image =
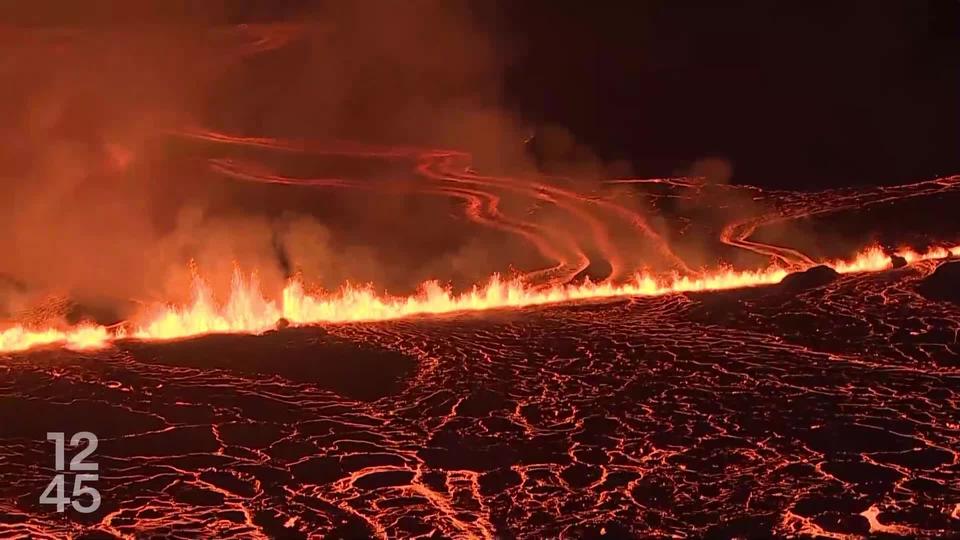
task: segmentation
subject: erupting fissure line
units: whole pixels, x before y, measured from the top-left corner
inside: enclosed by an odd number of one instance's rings
[[[580,300],[627,296],[652,296],[683,292],[719,290],[779,283],[790,271],[803,270],[804,266],[790,268],[774,265],[764,269],[743,271],[725,268],[704,272],[696,278],[675,274],[660,276],[644,273],[636,273],[631,280],[621,284],[605,283],[562,284],[540,287],[531,286],[521,278],[506,279],[494,274],[487,283],[458,294],[434,281],[424,283],[417,294],[401,297],[378,293],[370,286],[345,285],[336,292],[309,294],[300,281],[293,280],[284,288],[279,302],[267,300],[255,278],[246,279],[239,271],[235,272],[231,293],[225,303],[217,303],[208,285],[200,278],[195,279],[193,302],[186,306],[170,306],[137,316],[131,321],[117,326],[83,325],[64,330],[52,329],[33,330],[17,326],[0,331],[0,352],[20,351],[44,345],[57,345],[76,350],[104,348],[121,339],[166,340],[216,333],[239,333],[256,334],[277,328],[278,321],[285,319],[294,325],[387,320],[422,314],[436,314],[540,305]],[[841,273],[879,271],[891,268],[894,260],[879,247],[870,247],[851,259],[823,263]],[[960,246],[935,248],[921,253],[908,248],[895,253],[909,263],[960,255]]]
[[[542,175],[531,179],[481,175],[472,170],[470,154],[458,150],[373,146],[347,142],[295,141],[256,137],[242,137],[198,129],[175,133],[180,136],[218,144],[260,148],[271,151],[411,161],[424,184],[395,185],[389,181],[361,181],[343,178],[293,178],[263,166],[220,157],[208,160],[215,172],[243,181],[294,186],[388,191],[414,189],[417,193],[461,199],[466,217],[479,225],[521,237],[554,265],[509,278],[493,275],[485,283],[458,294],[434,281],[423,283],[415,295],[395,296],[376,291],[372,285],[359,286],[348,284],[335,291],[309,293],[300,281],[290,281],[276,300],[262,294],[258,282],[236,271],[227,302],[219,303],[201,278],[195,278],[192,303],[184,306],[168,306],[137,314],[132,320],[111,327],[86,323],[75,327],[32,328],[19,325],[0,330],[0,353],[37,347],[55,345],[73,349],[104,348],[121,339],[166,340],[215,333],[260,333],[276,328],[282,320],[295,325],[395,319],[408,316],[539,305],[578,300],[726,289],[778,283],[790,272],[812,267],[818,263],[797,250],[749,240],[759,225],[918,196],[942,193],[960,188],[960,176],[900,186],[883,187],[863,193],[850,190],[833,192],[825,204],[811,205],[804,195],[780,193],[778,210],[729,225],[721,232],[721,242],[773,258],[770,267],[745,271],[724,267],[699,271],[691,270],[640,212],[601,197],[594,197],[548,183]],[[606,225],[609,218],[625,222],[656,249],[654,256],[669,264],[674,273],[656,273],[627,265],[623,250],[617,248]],[[550,223],[522,215],[508,215],[500,206],[505,194],[551,205],[586,229],[554,231]],[[878,247],[867,248],[851,259],[823,263],[842,273],[883,270],[893,266],[893,258]],[[568,283],[591,264],[587,248],[579,243],[587,238],[612,269],[604,282]],[[908,262],[960,255],[959,246],[919,252],[907,248],[896,253]],[[645,182],[690,187],[699,184],[664,179]],[[591,212],[602,208],[603,216]]]

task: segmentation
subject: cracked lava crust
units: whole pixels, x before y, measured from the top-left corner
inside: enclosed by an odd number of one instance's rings
[[[128,343],[104,352],[35,351],[0,363],[0,437],[3,443],[0,533],[41,538],[85,531],[86,537],[370,537],[542,537],[759,536],[807,533],[828,536],[887,534],[936,537],[959,534],[960,348],[955,340],[960,314],[954,305],[927,300],[915,290],[932,265],[918,265],[879,273],[842,276],[826,284],[798,290],[776,286],[715,293],[701,293],[332,327],[287,329],[262,336],[210,336],[169,344]],[[103,505],[95,514],[61,517],[37,505],[36,496],[52,473],[43,433],[81,426],[98,432]]]

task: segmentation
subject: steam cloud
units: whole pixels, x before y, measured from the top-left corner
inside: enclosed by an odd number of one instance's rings
[[[606,185],[600,179],[630,174],[623,162],[605,163],[562,127],[543,127],[526,149],[522,143],[531,131],[501,106],[502,71],[509,53],[479,28],[463,4],[420,0],[413,2],[379,2],[374,10],[360,3],[330,2],[282,23],[230,25],[229,3],[209,3],[199,15],[169,14],[158,23],[126,4],[73,25],[0,28],[7,56],[0,65],[0,111],[6,120],[0,127],[0,187],[6,195],[0,203],[0,319],[10,318],[54,295],[101,308],[101,318],[118,320],[136,311],[139,303],[189,300],[192,259],[217,292],[225,292],[235,267],[257,271],[264,289],[276,292],[291,273],[302,272],[308,281],[332,288],[346,281],[370,282],[402,294],[426,279],[441,278],[459,286],[475,283],[498,270],[544,266],[543,256],[522,240],[463,220],[463,199],[422,192],[407,163],[400,167],[371,166],[369,161],[267,152],[187,139],[176,134],[199,127],[244,136],[310,141],[358,140],[376,144],[465,149],[484,172],[545,170],[576,178],[579,193],[602,193],[642,216],[654,215],[628,188]],[[657,249],[619,214],[571,224],[569,214],[505,189],[498,204],[502,212],[526,217],[545,231],[562,231],[595,258],[612,258],[604,244],[616,245],[623,270],[649,266]],[[224,178],[210,171],[210,158],[259,162],[286,175],[336,178],[344,174],[392,188],[382,191],[278,189]],[[667,238],[685,258],[701,263],[702,243],[690,236]],[[700,163],[693,172],[728,181],[730,166],[720,161]],[[24,9],[23,20],[46,20],[48,15]],[[654,231],[670,230],[665,221],[649,219]]]
[[[467,12],[443,2],[383,3],[374,11],[350,3],[330,2],[296,24],[210,25],[210,20],[227,20],[208,7],[199,17],[168,17],[160,24],[133,23],[121,29],[107,16],[78,25],[6,27],[0,30],[8,55],[0,66],[0,111],[3,115],[0,184],[5,194],[1,206],[0,317],[9,317],[51,295],[64,295],[82,302],[112,306],[120,317],[129,313],[134,301],[177,300],[190,293],[188,260],[193,259],[219,289],[237,266],[258,271],[265,288],[276,287],[296,269],[329,286],[350,279],[396,285],[426,278],[450,261],[485,257],[489,254],[422,226],[424,220],[403,213],[403,200],[383,200],[374,195],[335,218],[368,222],[339,238],[308,208],[280,211],[290,194],[268,195],[268,211],[241,212],[247,192],[208,173],[201,157],[170,133],[194,125],[211,125],[232,133],[318,139],[351,138],[424,144],[450,138],[493,155],[506,127],[496,110],[499,68],[491,42],[471,24]],[[392,260],[376,256],[369,233],[400,238],[409,252]],[[436,198],[416,209],[422,214],[450,213],[453,202]],[[127,20],[152,16],[126,8]],[[390,231],[370,231],[370,222],[391,226]],[[24,19],[43,17],[24,8]],[[431,242],[440,254],[420,247]]]

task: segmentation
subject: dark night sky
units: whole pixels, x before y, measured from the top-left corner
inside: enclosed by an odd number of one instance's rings
[[[606,2],[519,2],[501,8],[502,32],[523,44],[524,52],[509,71],[508,94],[517,109],[532,117],[564,124],[606,158],[626,157],[633,161],[639,174],[669,174],[681,163],[713,153],[733,162],[736,181],[790,187],[882,183],[960,172],[960,1],[866,1],[824,2]]]
[[[735,181],[769,186],[810,187],[898,182],[960,172],[960,0],[859,0],[792,2],[753,0],[734,2],[651,0],[597,2],[544,0],[505,1],[477,0],[468,4],[477,25],[492,35],[505,67],[501,95],[510,110],[532,125],[560,124],[605,160],[628,160],[639,176],[668,175],[681,171],[697,158],[720,156],[733,163]],[[163,2],[158,16],[236,22],[323,17],[325,3],[293,0],[263,0],[248,2]],[[97,1],[86,3],[42,2],[19,8],[17,24],[43,24],[67,21],[92,21],[111,24],[142,17],[143,9],[127,9],[128,2]],[[387,0],[368,1],[371,10]]]

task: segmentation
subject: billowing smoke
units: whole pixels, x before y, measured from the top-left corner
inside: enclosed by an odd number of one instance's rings
[[[374,194],[349,203],[335,197],[306,208],[297,192],[252,190],[211,174],[205,160],[226,149],[185,140],[175,134],[198,126],[236,134],[327,141],[347,139],[425,145],[456,136],[462,146],[490,147],[514,136],[496,111],[499,87],[498,62],[491,41],[474,27],[464,9],[444,2],[380,3],[374,11],[352,3],[329,2],[308,13],[291,13],[291,20],[235,25],[227,9],[206,7],[201,15],[142,13],[128,6],[98,14],[42,12],[26,7],[9,19],[24,23],[0,29],[5,53],[0,69],[0,110],[5,120],[0,126],[0,187],[5,195],[0,203],[0,319],[55,295],[113,307],[121,317],[139,302],[160,298],[174,300],[189,294],[190,260],[213,282],[228,280],[234,266],[258,271],[265,288],[276,286],[291,273],[302,270],[328,286],[353,278],[396,286],[433,276],[443,260],[488,257],[446,231],[423,226],[430,215],[454,213],[458,201],[436,196],[403,209],[405,198]],[[388,235],[403,246],[402,254],[378,256],[374,245]],[[294,174],[316,171],[280,160],[276,165]],[[488,272],[492,262],[478,265]],[[324,223],[338,221],[333,230]]]
[[[621,277],[638,268],[685,269],[667,246],[674,223],[656,217],[650,202],[630,186],[605,183],[604,178],[629,176],[629,165],[601,159],[562,126],[539,126],[532,129],[504,110],[501,90],[508,53],[479,26],[465,4],[419,0],[412,2],[318,3],[311,12],[289,12],[287,19],[237,24],[229,3],[208,3],[200,15],[143,13],[123,3],[108,11],[23,12],[21,19],[33,23],[0,29],[6,56],[0,64],[0,111],[6,120],[0,127],[0,188],[5,193],[0,206],[0,320],[57,296],[95,307],[99,318],[119,319],[154,301],[188,301],[195,269],[223,293],[235,268],[256,272],[269,297],[294,273],[329,289],[345,282],[370,282],[402,294],[424,280],[439,278],[458,286],[472,284],[499,270],[549,268],[540,278]],[[403,148],[465,149],[475,158],[449,165],[453,180],[432,184],[426,175],[413,172],[423,161]],[[537,170],[554,176],[514,183],[489,178],[501,173],[532,173]],[[731,173],[723,163],[704,162],[699,172],[724,183]],[[327,183],[326,189],[272,185],[291,178]],[[239,168],[231,178],[210,166],[215,162]],[[276,149],[262,140],[309,151]]]

